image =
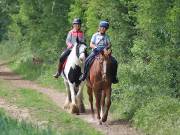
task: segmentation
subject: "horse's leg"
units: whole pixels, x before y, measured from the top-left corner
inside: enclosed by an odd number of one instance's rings
[[[111,102],[111,88],[108,88],[105,90],[107,99],[106,100],[106,109],[104,114],[102,118],[102,122],[105,122],[107,120],[108,112],[110,108]]]
[[[85,107],[83,101],[83,92],[84,82],[82,82],[79,87],[79,90],[76,96],[77,98],[77,103],[79,110],[80,113],[84,113],[85,111]]]
[[[70,112],[73,113],[79,114],[79,110],[76,104],[76,99],[74,85],[70,83],[69,82],[70,86],[71,100],[72,101],[71,104],[70,108]]]
[[[92,115],[94,119],[94,114],[93,101],[93,92],[91,88],[87,86],[87,92],[89,96],[89,100],[91,108]]]
[[[66,100],[64,105],[64,109],[69,109],[70,108],[71,96],[69,85],[67,81],[65,80],[64,79],[64,83],[66,87],[67,95]]]
[[[100,107],[101,97],[102,93],[101,95],[101,90],[95,90],[94,93],[95,93],[96,103],[97,117],[98,121],[99,119],[99,124],[102,124],[100,120],[101,119],[100,114]]]
[[[102,118],[104,114],[104,111],[105,107],[104,109],[105,104],[105,100],[106,96],[105,90],[102,90],[101,104],[101,115],[100,113],[101,117]]]

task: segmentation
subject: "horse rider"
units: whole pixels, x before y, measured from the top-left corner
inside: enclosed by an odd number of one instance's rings
[[[72,23],[73,26],[72,30],[69,31],[66,39],[66,43],[67,47],[60,56],[59,60],[58,69],[58,70],[55,75],[52,75],[56,78],[58,78],[61,74],[61,73],[63,66],[64,63],[71,51],[75,43],[79,41],[82,42],[84,42],[85,38],[84,40],[84,34],[81,30],[81,22],[80,18],[75,18]]]
[[[108,35],[106,33],[107,29],[108,31],[109,26],[109,22],[105,21],[100,21],[99,26],[98,32],[94,33],[91,39],[90,46],[92,49],[92,50],[91,54],[87,57],[85,61],[84,72],[80,77],[79,80],[84,81],[86,78],[89,71],[90,67],[94,60],[96,55],[97,55],[107,47],[110,48],[111,46],[110,40]],[[118,64],[116,60],[113,56],[111,56],[111,60],[113,64],[112,75],[112,83],[118,83],[118,80],[116,76],[117,76],[117,72]]]

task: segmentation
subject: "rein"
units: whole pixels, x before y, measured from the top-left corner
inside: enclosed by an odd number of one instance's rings
[[[76,56],[79,57],[80,56],[79,51],[80,44],[78,43],[76,47]]]
[[[110,60],[109,57],[110,59],[111,51],[107,50],[107,52],[104,52],[98,55],[98,57],[96,59],[98,60],[102,70],[101,71],[102,78],[103,80],[101,81],[105,81],[109,73],[107,73],[107,70],[108,66],[107,68],[108,64],[108,60]]]

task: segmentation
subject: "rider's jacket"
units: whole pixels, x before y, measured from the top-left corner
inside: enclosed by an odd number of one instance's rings
[[[81,31],[76,31],[75,29],[71,29],[73,30],[70,30],[67,36],[66,40],[66,44],[68,48],[72,48],[75,43],[77,42],[77,37],[79,41],[84,42],[85,38],[84,40],[84,33]]]
[[[96,47],[105,47],[109,45],[110,45],[110,40],[108,35],[106,34],[102,34],[99,32],[98,32],[94,34],[93,35],[91,39],[91,41],[94,45],[95,44]]]

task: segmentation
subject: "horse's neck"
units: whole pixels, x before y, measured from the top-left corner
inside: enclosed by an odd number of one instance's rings
[[[96,74],[101,74],[101,70],[103,70],[101,68],[102,66],[100,62],[100,58],[98,56],[94,61],[91,67],[91,69],[92,67],[95,73],[96,71]]]
[[[74,46],[69,56],[68,55],[67,63],[69,60],[69,62],[77,64],[78,62],[79,64],[79,60],[76,54],[76,46]]]

